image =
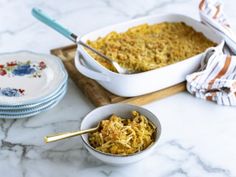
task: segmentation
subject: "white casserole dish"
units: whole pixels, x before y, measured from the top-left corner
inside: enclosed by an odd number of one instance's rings
[[[125,97],[129,97],[141,95],[163,89],[181,82],[185,80],[185,76],[195,71],[199,65],[201,57],[204,53],[194,56],[190,58],[177,63],[153,70],[145,72],[134,74],[127,75],[121,74],[116,73],[109,70],[104,67],[88,54],[86,50],[79,45],[78,46],[75,58],[75,65],[79,72],[88,77],[95,80],[106,89],[111,92],[117,95]],[[112,31],[123,32],[129,28],[137,25],[146,23],[150,24],[154,24],[164,22],[183,22],[190,26],[192,26],[196,31],[201,32],[209,39],[215,42],[219,45],[223,45],[222,37],[217,34],[206,26],[200,22],[189,17],[183,15],[175,14],[167,14],[169,15],[155,16],[151,16],[143,18],[137,19],[127,22],[107,27],[87,34],[80,38],[84,43],[88,40],[95,40],[99,37],[103,37]]]

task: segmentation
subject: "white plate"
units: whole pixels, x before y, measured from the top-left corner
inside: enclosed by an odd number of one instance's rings
[[[20,109],[21,108],[13,109],[14,108],[10,109],[0,109],[0,116],[1,114],[4,115],[14,115],[27,114],[33,112],[35,112],[37,110],[42,109],[47,107],[53,102],[57,100],[60,100],[65,94],[67,90],[67,86],[65,86],[64,89],[59,92],[58,92],[57,96],[50,100],[48,100],[48,101],[41,104],[37,105],[33,107],[24,107]]]
[[[64,92],[67,86],[67,81],[58,91],[54,93],[49,97],[39,102],[31,104],[15,105],[0,105],[0,110],[14,110],[27,109],[36,107],[44,104],[55,99],[63,92]]]
[[[68,75],[60,59],[52,55],[38,54],[26,51],[21,51],[14,53],[8,53],[0,55],[0,105],[20,105],[25,104],[36,103],[41,101],[49,97],[54,93],[60,89],[67,79]]]
[[[16,115],[0,114],[0,118],[5,119],[18,119],[31,117],[43,112],[44,112],[51,109],[57,105],[62,99],[64,96],[66,92],[66,90],[59,98],[50,102],[51,103],[46,106],[35,110],[30,112],[23,113]]]

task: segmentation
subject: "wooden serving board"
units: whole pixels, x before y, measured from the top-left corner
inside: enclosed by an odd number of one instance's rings
[[[101,86],[94,80],[88,78],[78,72],[74,65],[74,57],[76,49],[76,45],[71,45],[69,46],[53,49],[52,48],[51,53],[61,58],[71,78],[75,83],[80,90],[84,93],[95,106],[100,106],[113,103],[123,102],[137,105],[141,105],[149,103],[155,100],[161,99],[169,96],[183,91],[186,90],[185,83],[185,82],[157,91],[152,93],[140,96],[129,98],[121,97],[113,94],[106,90]]]

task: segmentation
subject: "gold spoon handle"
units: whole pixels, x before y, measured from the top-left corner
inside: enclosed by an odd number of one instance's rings
[[[60,133],[52,135],[46,136],[44,138],[45,143],[53,142],[56,141],[72,137],[77,136],[84,134],[93,132],[97,130],[98,128],[96,127],[94,128],[93,128],[85,130],[70,132]]]

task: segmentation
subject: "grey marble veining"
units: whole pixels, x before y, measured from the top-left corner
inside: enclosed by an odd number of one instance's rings
[[[138,176],[167,177],[236,177],[236,143],[235,139],[236,133],[236,110],[232,107],[226,107],[194,98],[185,92],[144,106],[159,116],[163,130],[158,147],[152,155],[142,161],[126,167],[115,167],[104,164],[90,155],[83,146],[79,137],[44,145],[43,136],[56,132],[70,131],[78,129],[82,118],[94,108],[84,96],[77,89],[73,82],[69,80],[69,87],[67,95],[54,109],[31,118],[19,120],[8,120],[0,119],[0,176],[9,177],[54,177],[76,176],[91,177],[115,177],[119,176],[128,177]],[[97,0],[72,0],[68,1],[62,0],[23,0],[19,1],[13,0],[0,0],[0,53],[21,50],[30,50],[42,53],[49,53],[50,49],[70,44],[71,42],[39,22],[30,15],[31,7],[37,7],[41,8],[70,29],[80,35],[108,25],[148,15],[167,13],[179,13],[188,15],[198,19],[198,1],[194,0]],[[233,28],[236,29],[236,15],[234,11],[236,4],[234,0],[226,0],[225,4],[226,12],[232,23]]]

